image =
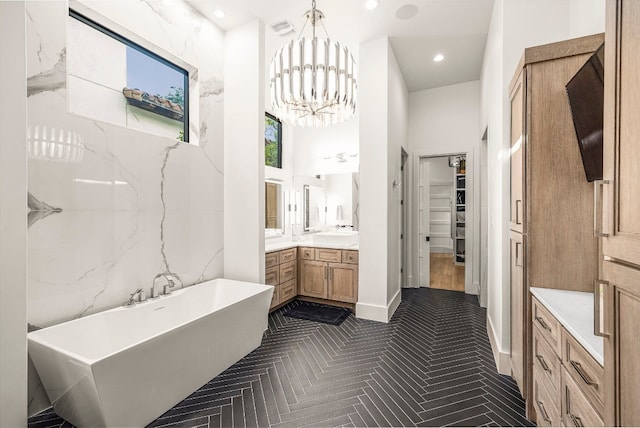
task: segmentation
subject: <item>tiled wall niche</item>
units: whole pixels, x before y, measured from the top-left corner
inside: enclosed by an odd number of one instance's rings
[[[122,304],[136,288],[149,288],[155,275],[166,270],[178,273],[186,286],[223,275],[223,32],[183,2],[159,2],[151,0],[131,0],[126,2],[73,1],[73,9],[105,17],[103,25],[112,22],[134,34],[139,38],[191,65],[198,71],[191,75],[191,100],[199,100],[197,120],[190,123],[190,132],[197,144],[187,144],[68,113],[66,48],[69,3],[65,1],[27,1],[28,85],[27,115],[29,128],[44,127],[66,137],[72,133],[81,154],[66,161],[37,158],[28,159],[29,215],[28,244],[28,320],[30,329],[49,326]],[[31,369],[29,387],[30,415],[47,406],[37,379]]]

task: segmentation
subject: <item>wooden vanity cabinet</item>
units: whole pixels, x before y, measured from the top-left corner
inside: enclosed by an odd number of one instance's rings
[[[535,421],[538,426],[588,426],[603,427],[604,369],[560,323],[549,310],[534,297],[532,303],[533,342],[530,359],[532,363],[532,392],[530,401],[535,411]]]
[[[510,122],[510,201],[511,273],[510,277],[511,337],[510,361],[512,374],[527,402],[527,415],[533,417],[534,407],[532,392],[533,363],[530,359],[533,333],[530,291],[531,287],[592,291],[594,281],[597,277],[598,243],[593,234],[593,186],[586,180],[565,88],[566,84],[604,41],[603,35],[599,34],[525,49],[509,87],[511,117]]]
[[[358,275],[358,252],[353,250],[346,250],[319,248],[304,247],[300,249],[301,258],[299,262],[299,295],[341,302],[352,303],[357,303]]]
[[[599,280],[596,285],[596,301],[603,313],[601,330],[604,334],[605,362],[605,422],[607,426],[640,426],[640,407],[637,402],[640,395],[640,340],[638,334],[640,323],[640,223],[638,215],[640,211],[640,199],[638,191],[640,180],[640,169],[638,165],[640,157],[640,82],[638,75],[640,68],[640,2],[636,0],[606,0],[605,75],[603,167],[604,182],[600,184],[603,192],[602,226],[602,249],[604,257]]]
[[[271,252],[265,254],[265,284],[274,286],[274,290],[270,310],[288,301],[297,295],[297,278],[298,274],[297,255],[297,247],[283,250]]]

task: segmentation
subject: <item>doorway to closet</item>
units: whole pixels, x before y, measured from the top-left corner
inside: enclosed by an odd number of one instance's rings
[[[419,167],[419,192],[418,222],[420,241],[419,250],[420,286],[465,292],[466,230],[466,206],[467,202],[466,173],[466,155],[459,155],[420,158]]]

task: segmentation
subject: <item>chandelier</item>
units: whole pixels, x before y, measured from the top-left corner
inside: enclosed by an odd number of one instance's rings
[[[356,64],[348,48],[335,41],[330,40],[322,22],[324,14],[316,8],[316,1],[312,0],[312,8],[304,14],[305,23],[296,40],[292,40],[280,47],[272,60],[270,68],[270,88],[273,111],[275,115],[297,127],[319,127],[332,126],[343,123],[352,116],[355,111],[357,90]],[[312,38],[300,37],[308,23],[312,29]],[[322,26],[327,39],[316,37],[316,31],[318,25]]]
[[[76,132],[59,127],[40,125],[33,126],[29,125],[27,129],[27,149],[28,157],[32,159],[68,163],[76,163],[82,161],[84,152],[84,144],[81,136]]]

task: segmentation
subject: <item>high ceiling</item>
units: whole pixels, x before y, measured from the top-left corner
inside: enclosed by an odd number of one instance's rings
[[[361,43],[388,35],[409,91],[421,90],[479,79],[480,72],[493,4],[493,0],[379,0],[379,7],[368,11],[364,7],[365,0],[317,0],[317,8],[325,13],[324,25],[331,39],[337,40],[349,47],[357,58],[358,47]],[[304,22],[303,13],[311,7],[311,0],[186,0],[222,29],[227,30],[257,18],[264,22],[268,40],[274,38],[276,45],[295,37],[293,33],[282,38],[280,43],[270,26],[278,21],[287,20],[295,27],[296,32],[300,31]],[[432,59],[438,53],[444,55],[444,60],[437,63]],[[213,13],[217,10],[224,10],[225,18],[219,18]],[[273,55],[268,50],[273,43],[267,42],[267,55]]]

